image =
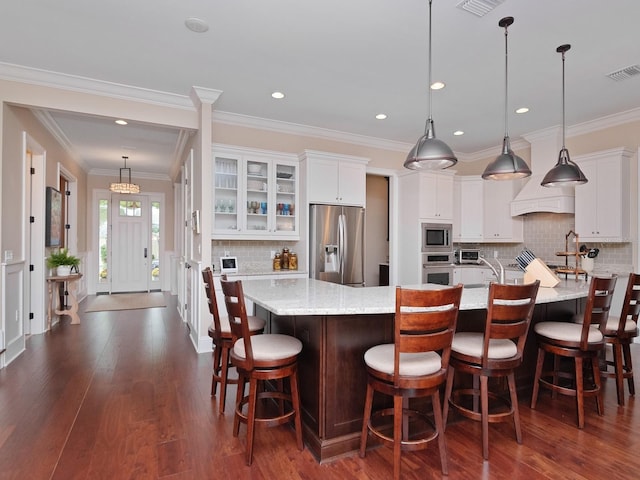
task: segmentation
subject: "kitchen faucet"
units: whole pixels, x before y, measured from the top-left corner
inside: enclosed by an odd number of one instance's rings
[[[495,260],[499,266],[500,270],[499,274],[494,266],[483,257],[478,257],[478,265],[483,263],[487,265],[492,271],[501,284],[505,284],[505,272],[504,267],[496,257]]]

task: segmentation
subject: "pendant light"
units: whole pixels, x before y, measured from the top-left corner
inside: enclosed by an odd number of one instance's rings
[[[542,186],[549,187],[560,187],[580,185],[589,182],[577,164],[570,160],[569,153],[565,145],[565,131],[566,127],[565,116],[565,52],[571,48],[571,45],[566,44],[557,47],[556,51],[562,55],[562,145],[556,165],[547,173],[541,183]]]
[[[505,46],[505,100],[504,104],[505,108],[505,132],[501,154],[497,156],[495,160],[489,164],[482,175],[482,178],[486,180],[509,180],[527,177],[531,175],[531,171],[525,161],[514,153],[511,148],[508,130],[508,49],[507,41],[508,35],[508,27],[514,23],[514,17],[504,17],[499,22],[499,26],[504,28]]]
[[[432,0],[429,0],[429,23],[428,46],[429,50],[428,55],[429,85],[428,83],[429,95],[429,115],[425,127],[425,134],[418,140],[416,144],[409,153],[404,163],[404,167],[410,169],[442,169],[450,167],[457,163],[457,159],[453,152],[448,145],[442,141],[435,138],[435,132],[434,123],[432,117],[431,106],[432,102],[431,75],[432,56],[431,51],[431,20]]]
[[[126,167],[127,156],[123,156],[124,164],[124,168],[120,168],[120,172],[119,183],[110,183],[110,191],[115,193],[130,194],[136,194],[140,192],[140,188],[138,184],[133,184],[131,180],[131,169]],[[123,182],[123,170],[128,172],[128,182]]]

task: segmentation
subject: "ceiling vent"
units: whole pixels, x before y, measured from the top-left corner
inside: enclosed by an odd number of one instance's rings
[[[464,0],[457,4],[457,7],[461,9],[469,12],[479,17],[483,16],[490,12],[506,0]]]
[[[616,71],[607,74],[608,77],[616,81],[622,81],[637,75],[640,75],[640,65],[632,65]]]

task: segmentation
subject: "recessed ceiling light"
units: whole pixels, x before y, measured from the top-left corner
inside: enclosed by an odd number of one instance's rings
[[[207,23],[203,20],[195,17],[190,17],[185,20],[185,24],[188,29],[196,33],[203,33],[208,31],[209,27]]]
[[[464,131],[460,130],[458,130],[453,133],[456,136],[464,135]]]
[[[128,123],[128,122],[122,119],[117,119],[119,120],[115,120],[115,123],[119,125],[127,125]]]
[[[285,96],[285,94],[281,92],[277,91],[276,91],[271,94],[272,98],[277,99],[283,99]]]
[[[376,115],[375,118],[379,120],[383,120],[387,118],[387,115],[383,113],[380,113]]]
[[[431,84],[431,89],[434,90],[439,90],[444,88],[445,87],[445,83],[444,82],[436,81]]]
[[[515,110],[515,113],[520,114],[526,113],[530,110],[529,109],[528,107],[522,107]]]

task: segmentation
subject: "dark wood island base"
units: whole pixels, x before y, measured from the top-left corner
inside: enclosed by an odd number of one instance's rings
[[[306,445],[320,463],[357,451],[361,430],[367,377],[363,359],[364,352],[374,345],[393,342],[393,313],[342,315],[277,315],[256,303],[256,313],[267,320],[267,329],[272,333],[281,333],[295,336],[303,342],[303,350],[299,359],[299,376],[304,438]],[[550,319],[558,321],[567,320],[583,309],[584,298],[536,304],[532,324]],[[522,395],[530,392],[535,368],[536,348],[534,335],[530,335],[527,341],[524,361],[517,373],[517,386]],[[475,330],[482,331],[486,314],[484,309],[469,309],[459,311],[458,330]]]

